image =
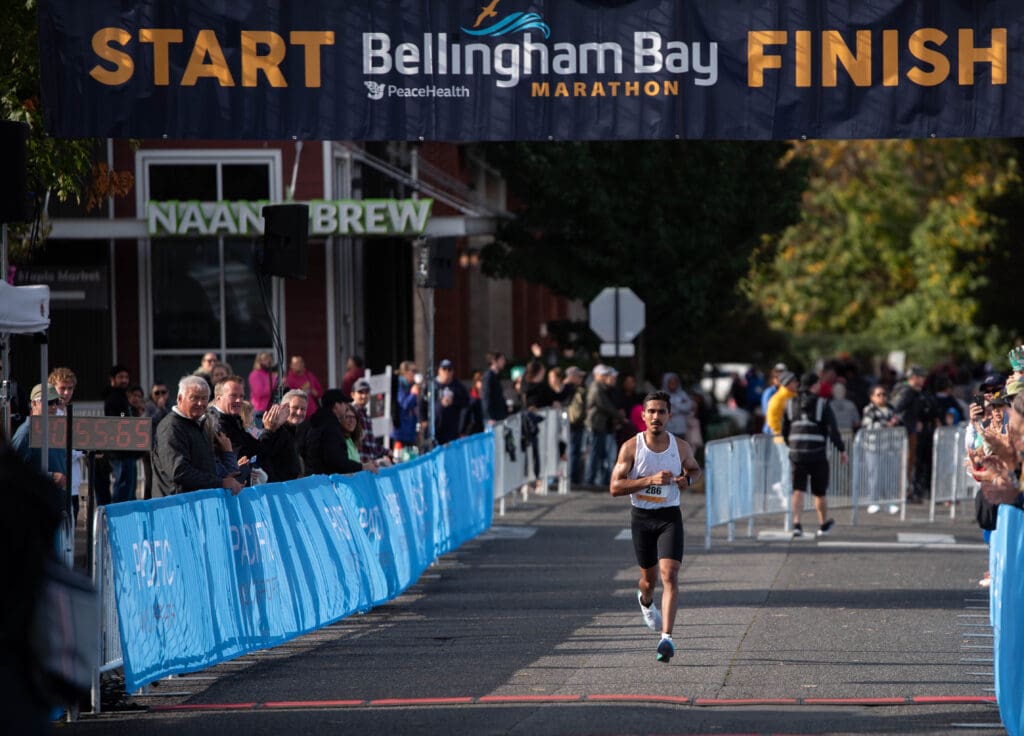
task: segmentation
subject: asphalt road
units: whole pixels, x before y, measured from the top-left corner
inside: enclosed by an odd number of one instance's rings
[[[813,733],[1004,734],[994,701],[986,594],[976,586],[988,558],[970,511],[928,523],[924,507],[912,507],[907,522],[883,514],[861,517],[856,528],[842,511],[832,536],[792,540],[781,533],[782,517],[758,519],[754,537],[727,542],[724,529],[715,529],[712,550],[704,551],[703,496],[684,497],[687,541],[680,586],[681,609],[674,634],[678,653],[668,665],[654,661],[658,636],[643,626],[635,598],[636,570],[628,535],[628,501],[599,493],[577,492],[521,500],[486,534],[438,562],[412,589],[395,601],[284,645],[191,675],[162,681],[145,696],[127,697],[108,712],[61,726],[61,732],[77,734],[437,734],[739,734]]]

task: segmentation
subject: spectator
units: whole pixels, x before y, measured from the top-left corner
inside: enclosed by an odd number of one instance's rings
[[[775,439],[775,443],[781,443],[782,425],[785,409],[790,400],[797,395],[799,382],[796,375],[792,372],[787,370],[780,373],[778,389],[769,401],[766,417],[766,422]]]
[[[289,370],[286,377],[286,384],[289,389],[298,389],[304,391],[308,398],[308,412],[316,412],[320,405],[320,401],[324,393],[320,383],[317,378],[312,372],[307,370],[304,358],[299,355],[293,355],[290,360]]]
[[[268,482],[279,482],[293,480],[303,475],[303,468],[296,437],[296,429],[306,419],[307,401],[305,393],[300,390],[294,389],[284,394],[280,405],[286,413],[286,421],[270,429],[266,429],[261,437],[261,449],[260,464],[267,475]]]
[[[351,395],[353,391],[353,387],[356,381],[365,377],[365,367],[364,360],[359,355],[351,355],[346,362],[346,371],[342,379],[340,387],[343,393],[347,395]]]
[[[192,375],[199,376],[206,380],[212,395],[213,387],[212,372],[215,365],[220,360],[216,352],[208,352],[203,354],[199,366],[194,370]]]
[[[390,465],[390,458],[382,440],[374,434],[370,412],[371,385],[366,378],[359,378],[352,384],[352,407],[356,413],[361,432],[361,438],[359,446],[360,454],[360,461],[364,463],[375,462],[379,465]]]
[[[463,411],[460,419],[459,436],[467,436],[481,432],[485,430],[481,398],[482,392],[483,372],[475,370],[469,394],[469,403]]]
[[[919,485],[923,468],[918,468],[919,463],[924,463],[923,448],[928,448],[928,473],[930,476],[931,429],[925,427],[925,422],[934,420],[934,414],[928,410],[923,392],[927,373],[920,367],[913,364],[907,371],[905,380],[893,388],[891,402],[896,413],[908,434],[908,480],[910,487],[907,499],[908,503],[921,503],[925,492]]]
[[[885,386],[879,384],[874,386],[869,395],[869,404],[864,408],[861,427],[869,433],[862,435],[866,452],[868,493],[871,502],[866,509],[869,514],[880,512],[881,488],[882,480],[880,476],[882,460],[879,456],[883,448],[881,442],[873,431],[898,426],[899,420],[888,401],[888,391]],[[888,510],[890,514],[898,513],[900,508],[896,503],[889,503]],[[898,451],[893,461],[899,462]]]
[[[567,401],[567,413],[569,424],[569,472],[571,485],[580,485],[583,481],[583,468],[582,461],[584,448],[587,388],[584,384],[585,372],[576,366],[570,366],[566,371],[565,383],[567,389],[572,388],[572,394]]]
[[[966,415],[963,406],[952,394],[952,381],[946,373],[940,373],[935,376],[933,381],[934,397],[936,403],[940,425],[947,426],[955,426],[963,422]]]
[[[433,398],[435,409],[434,417],[435,425],[434,438],[439,445],[445,444],[459,437],[459,423],[462,412],[469,402],[469,395],[462,383],[455,378],[453,362],[445,358],[439,363],[434,385]],[[420,401],[420,421],[427,422],[429,415],[427,401]]]
[[[169,391],[167,385],[161,382],[155,382],[151,388],[150,395],[145,404],[145,416],[152,420],[152,430],[155,434],[156,428],[162,419],[167,415],[170,410],[168,403]]]
[[[263,413],[267,410],[273,401],[273,395],[278,383],[278,377],[273,365],[273,356],[267,351],[257,353],[254,362],[253,367],[248,377],[249,394],[254,413],[254,421],[258,426],[261,422]]]
[[[615,441],[615,431],[622,422],[622,417],[611,396],[611,392],[617,381],[617,371],[610,366],[600,364],[594,367],[594,378],[587,392],[586,415],[585,424],[587,431],[588,454],[585,467],[584,484],[592,488],[605,488],[610,484],[611,465],[616,454]]]
[[[348,460],[359,464],[361,469],[376,473],[379,468],[374,460],[362,461],[360,447],[362,439],[362,428],[360,424],[358,415],[351,403],[343,402],[337,405],[339,408],[338,417],[341,428],[341,433],[344,440],[344,447]]]
[[[557,394],[552,388],[547,378],[547,371],[543,363],[535,359],[528,363],[522,382],[523,407],[534,410],[552,406],[557,398]]]
[[[846,397],[846,385],[837,381],[832,388],[831,407],[835,416],[839,431],[849,430],[854,431],[860,426],[860,413],[854,403]]]
[[[42,448],[30,448],[30,435],[31,421],[25,420],[11,438],[11,448],[37,472],[42,472]],[[30,392],[30,416],[42,416],[45,407],[48,414],[55,417],[61,404],[60,396],[52,385],[47,383],[45,405],[43,387],[38,383]],[[64,448],[50,447],[47,454],[48,472],[54,484],[63,489],[67,484],[66,454]]]
[[[223,487],[236,496],[244,487],[232,476],[218,477],[215,454],[210,439],[204,427],[209,399],[209,385],[203,377],[194,375],[183,378],[178,385],[176,404],[157,429],[156,447],[153,453],[154,480],[153,489],[154,498],[210,488]]]
[[[243,415],[244,399],[244,389],[241,377],[232,375],[215,384],[214,401],[211,407],[211,420],[215,422],[215,429],[227,436],[231,443],[232,451],[236,454],[240,472],[239,481],[243,485],[248,484],[252,471],[252,463],[260,456],[263,443],[249,432]],[[265,429],[278,429],[287,419],[287,412],[279,405],[272,405],[263,415],[262,422]]]
[[[219,360],[213,367],[210,374],[210,380],[215,388],[216,384],[233,374],[233,370],[230,364]]]
[[[638,392],[636,377],[632,374],[626,374],[622,376],[620,389],[615,397],[616,404],[619,409],[623,419],[617,430],[616,439],[616,447],[643,430],[633,421],[634,413],[642,419],[643,405],[643,396]],[[639,406],[639,411],[635,411]]]
[[[113,486],[110,492],[110,500],[115,503],[134,499],[136,494],[138,454],[132,452],[106,452],[113,475]],[[107,389],[104,399],[104,412],[106,416],[135,417],[133,408],[128,398],[127,389],[130,383],[130,374],[127,368],[121,365],[114,365],[110,372],[110,385]],[[96,486],[98,499],[104,495],[100,490],[100,478],[97,478]]]
[[[504,420],[508,415],[507,403],[505,399],[501,376],[506,366],[506,356],[500,352],[492,352],[487,354],[489,367],[483,378],[481,393],[481,406],[484,418],[488,426]]]
[[[72,404],[75,390],[77,386],[77,376],[69,367],[55,367],[48,376],[48,384],[54,387],[61,399],[61,406],[57,412],[58,416],[64,415],[68,406]],[[79,491],[83,481],[82,462],[85,454],[82,450],[72,449],[71,454],[71,463],[68,475],[72,501],[72,509],[73,519],[76,524],[80,505]],[[66,448],[59,448],[65,451],[65,465],[67,461]]]
[[[396,404],[394,408],[396,415],[393,420],[395,426],[391,433],[394,451],[398,452],[406,448],[418,448],[418,431],[417,427],[418,407],[418,401],[420,393],[420,385],[415,363],[411,361],[403,361],[400,365],[397,379]]]
[[[667,372],[662,375],[661,390],[668,394],[670,398],[670,416],[665,428],[669,432],[678,437],[685,440],[687,436],[688,423],[693,419],[694,404],[691,398],[684,388],[678,374],[674,372]]]
[[[307,474],[352,474],[368,468],[362,462],[350,458],[347,447],[347,435],[343,432],[341,421],[343,414],[353,413],[345,401],[346,397],[339,389],[329,389],[322,394],[320,408],[296,430],[296,438]]]
[[[788,370],[784,363],[777,363],[769,373],[768,384],[762,392],[760,398],[761,414],[764,419],[763,423],[762,432],[768,434],[773,434],[772,429],[769,427],[767,419],[768,415],[768,406],[771,399],[778,390],[780,383],[780,376]]]

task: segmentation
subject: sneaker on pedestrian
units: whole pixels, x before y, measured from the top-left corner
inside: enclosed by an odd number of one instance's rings
[[[660,631],[662,626],[662,617],[653,600],[650,606],[645,606],[642,602],[642,594],[638,589],[637,597],[641,610],[644,622],[652,631]]]
[[[831,531],[835,524],[834,519],[830,518],[822,524],[817,532],[817,536],[820,537],[827,536]]]
[[[803,532],[802,526],[800,523],[796,523],[793,527],[792,536],[795,537],[803,537]]]
[[[899,513],[901,507],[897,504],[890,504],[888,507],[888,512],[891,516]]]
[[[656,659],[660,662],[669,662],[675,652],[675,648],[671,638],[663,637],[657,647],[657,652]]]
[[[877,514],[880,510],[880,504],[870,504],[866,510],[868,514]]]

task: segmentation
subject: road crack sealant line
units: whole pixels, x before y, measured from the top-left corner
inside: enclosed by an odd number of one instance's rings
[[[991,705],[996,703],[995,696],[967,696],[846,697],[742,698],[715,698],[638,694],[594,694],[590,695],[510,695],[447,697],[273,701],[212,704],[187,704],[152,706],[147,711],[152,713],[264,710],[369,708],[500,705],[534,704],[645,703],[713,708],[720,707],[779,706],[836,706],[840,707],[950,705]]]

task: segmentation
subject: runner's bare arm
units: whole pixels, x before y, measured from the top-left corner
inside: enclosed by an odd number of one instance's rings
[[[636,448],[636,436],[624,442],[620,449],[619,456],[611,474],[610,492],[612,496],[623,496],[632,494],[642,490],[651,485],[662,485],[672,482],[672,474],[667,471],[661,471],[650,476],[636,479],[629,479],[628,476],[634,465]]]
[[[676,437],[683,472],[678,478],[674,479],[678,486],[681,490],[696,483],[702,477],[702,470],[693,455],[692,449],[688,442]]]

